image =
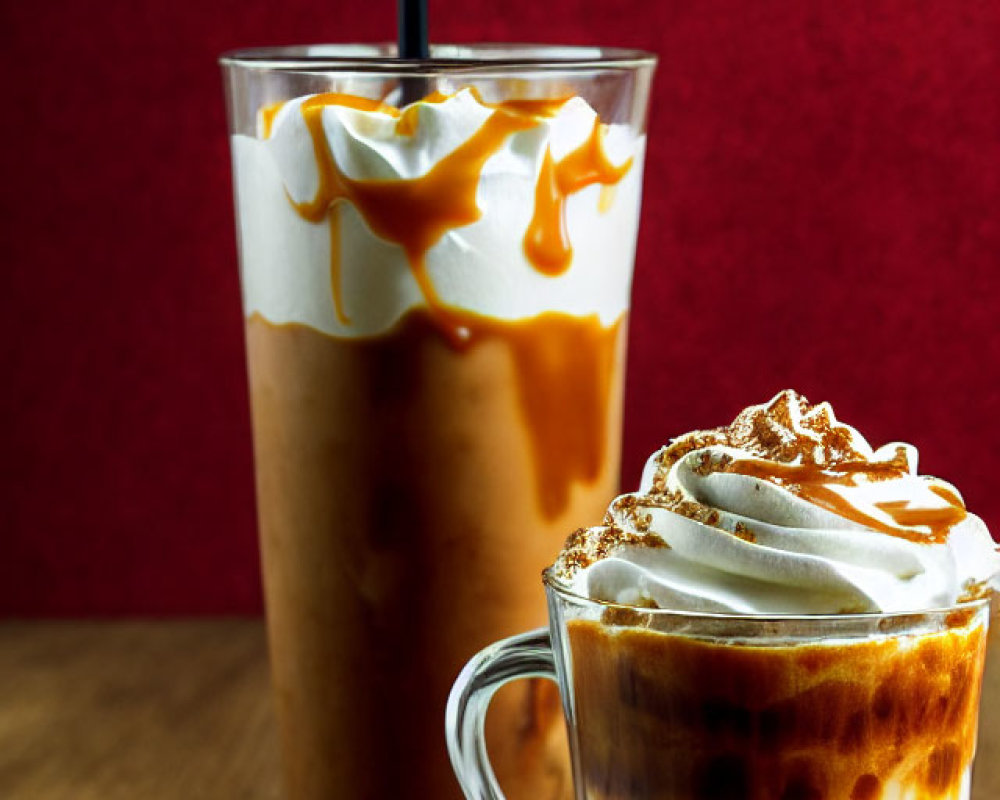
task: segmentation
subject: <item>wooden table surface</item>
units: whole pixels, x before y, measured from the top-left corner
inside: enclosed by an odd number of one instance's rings
[[[0,622],[0,800],[281,800],[278,754],[269,690],[265,635],[261,620],[233,620],[94,622]],[[975,800],[1000,799],[1000,702],[984,705]],[[1000,668],[988,669],[985,694],[1000,701]]]
[[[259,619],[138,622],[0,622],[0,797],[4,800],[277,800],[280,796],[277,742],[270,697],[264,627]]]

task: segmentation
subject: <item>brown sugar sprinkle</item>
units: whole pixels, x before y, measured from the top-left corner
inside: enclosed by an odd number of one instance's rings
[[[654,497],[635,495],[627,495],[617,498],[612,505],[606,524],[614,525],[615,515],[641,534],[649,532],[652,520],[651,508],[662,508],[708,526],[727,532],[749,543],[756,543],[757,535],[749,526],[742,522],[736,522],[732,531],[721,526],[721,514],[717,510],[687,498],[678,491],[666,491]]]
[[[723,471],[734,460],[730,456],[723,454],[713,459],[712,454],[707,450],[698,457],[698,463],[694,466],[693,471],[696,474],[704,477],[716,472]]]
[[[584,528],[579,528],[569,535],[564,544],[563,549],[558,559],[556,566],[558,572],[564,572],[569,575],[590,565],[595,559],[593,550],[589,548],[588,529]]]
[[[665,495],[653,498],[636,495],[623,495],[614,500],[606,516],[605,525],[615,526],[615,515],[625,518],[639,533],[647,533],[652,522],[652,515],[647,509],[658,507],[672,509],[672,503],[667,500]]]
[[[633,533],[612,525],[595,528],[579,528],[568,537],[554,567],[555,573],[564,579],[571,578],[574,574],[607,557],[621,547],[631,545],[653,549],[670,547],[663,539],[654,533]]]
[[[653,480],[653,491],[657,493],[665,491],[667,475],[674,464],[692,451],[715,445],[727,445],[726,429],[720,428],[715,430],[696,431],[672,441],[670,445],[662,449],[657,456],[659,467]],[[661,488],[657,490],[658,481]]]
[[[703,524],[714,527],[718,526],[720,519],[720,515],[717,510],[703,505],[697,502],[688,500],[679,500],[671,509],[676,513]]]
[[[642,533],[648,532],[652,521],[652,515],[648,513],[644,515],[636,517],[635,524],[637,530]]]
[[[968,607],[967,608],[957,609],[948,614],[944,621],[949,628],[962,628],[968,625],[975,615],[977,609]]]
[[[989,582],[981,582],[970,579],[963,584],[963,590],[957,601],[958,603],[971,602],[989,597],[994,594],[994,590]]]
[[[734,536],[750,543],[756,543],[757,537],[755,533],[743,522],[737,522],[732,532]]]
[[[838,422],[828,403],[810,406],[806,398],[791,390],[785,390],[767,405],[752,406],[742,411],[729,426],[703,431],[696,431],[674,440],[657,455],[658,469],[653,481],[653,492],[659,494],[666,492],[667,475],[674,464],[691,452],[703,448],[720,445],[743,451],[747,456],[781,464],[794,464],[832,473],[828,482],[854,483],[856,475],[863,474],[869,482],[897,478],[909,471],[906,448],[898,447],[890,460],[873,461],[853,444],[855,434],[851,428]],[[692,469],[697,475],[705,476],[714,472],[728,471],[734,460],[727,456],[713,458],[706,452]],[[794,491],[799,487],[793,482],[775,475],[773,480]],[[799,413],[797,425],[793,420],[793,408]]]
[[[742,540],[752,544],[757,543],[757,535],[751,528],[741,521],[737,521],[731,531],[720,526],[721,516],[718,511],[692,500],[685,499],[678,492],[665,494],[673,501],[666,505],[670,510],[695,521],[722,531],[727,532]]]
[[[952,528],[967,516],[959,496],[945,487],[931,486],[931,491],[949,503],[947,507],[911,507],[908,502],[895,500],[873,504],[880,514],[856,507],[832,486],[856,486],[863,481],[871,483],[901,478],[911,472],[907,447],[897,445],[891,456],[874,459],[859,433],[837,421],[828,403],[810,406],[805,398],[788,389],[768,404],[748,407],[728,427],[707,431],[697,431],[674,441],[657,456],[659,495],[667,494],[667,474],[672,465],[696,448],[718,443],[745,453],[747,458],[727,459],[698,453],[692,470],[703,477],[714,472],[728,472],[766,481],[783,488],[806,501],[876,531],[919,543],[943,543]],[[707,523],[699,513],[679,505],[673,510]]]
[[[722,471],[769,481],[812,503],[859,522],[870,528],[918,542],[943,540],[953,524],[964,517],[964,506],[956,493],[944,487],[930,487],[952,507],[948,509],[913,509],[893,503],[879,506],[899,524],[892,526],[852,508],[830,485],[856,485],[860,477],[870,482],[895,479],[911,472],[906,446],[898,446],[891,457],[875,461],[860,434],[838,421],[828,403],[811,406],[805,397],[787,389],[768,403],[750,407],[739,413],[730,425],[708,430],[694,431],[673,440],[655,455],[656,468],[648,494],[617,497],[603,518],[603,528],[576,531],[556,565],[571,574],[627,545],[665,547],[670,545],[651,530],[654,509],[663,509],[727,533],[745,542],[756,545],[759,536],[743,521],[723,528],[719,511],[667,486],[671,468],[692,452],[706,450],[695,457],[692,471],[703,478]],[[723,446],[747,455],[739,458],[706,449]],[[931,533],[898,527],[902,525],[930,525]]]

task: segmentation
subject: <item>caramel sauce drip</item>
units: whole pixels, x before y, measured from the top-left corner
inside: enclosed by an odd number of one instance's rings
[[[320,183],[312,201],[292,204],[302,217],[315,223],[330,215],[332,297],[338,321],[346,324],[349,318],[343,309],[338,226],[332,218],[335,206],[345,199],[355,205],[375,235],[403,247],[413,275],[428,305],[452,340],[461,341],[468,333],[461,320],[444,308],[426,271],[426,252],[448,231],[477,221],[482,216],[475,199],[483,166],[511,134],[537,126],[539,119],[554,116],[569,97],[516,99],[487,104],[473,87],[472,93],[482,105],[493,109],[493,113],[471,138],[435,165],[427,174],[413,179],[381,180],[357,180],[348,178],[337,165],[322,127],[322,109],[329,106],[342,106],[368,112],[384,113],[396,118],[396,134],[412,137],[419,123],[419,104],[412,104],[402,111],[378,100],[340,93],[324,93],[308,98],[300,108],[311,137]],[[536,184],[534,213],[523,240],[524,251],[530,263],[543,274],[560,275],[570,266],[573,252],[566,228],[566,197],[596,183],[602,187],[598,210],[605,213],[613,201],[612,189],[632,167],[633,158],[616,167],[609,161],[603,146],[604,127],[597,118],[590,134],[583,144],[556,163],[547,147]],[[263,138],[269,138],[275,117],[282,103],[261,108]],[[449,97],[436,90],[420,102],[440,103]]]
[[[888,783],[900,785],[898,796],[935,800],[958,797],[965,772],[973,759],[986,632],[968,616],[962,627],[934,633],[851,641],[845,644],[811,643],[771,646],[717,642],[652,629],[658,622],[636,609],[634,627],[613,628],[592,620],[574,619],[567,622],[567,638],[572,657],[582,777],[588,797],[707,798],[722,800],[781,798],[804,800],[877,800]]]
[[[339,348],[356,349],[355,363],[366,365],[377,375],[349,374],[342,380],[359,382],[358,391],[373,391],[365,384],[385,382],[378,373],[392,374],[392,414],[405,417],[405,409],[419,403],[417,394],[425,390],[413,365],[444,358],[456,370],[465,353],[493,345],[501,347],[502,361],[509,362],[513,380],[503,388],[515,398],[534,468],[537,503],[545,521],[555,520],[569,508],[573,484],[595,485],[617,471],[617,453],[612,442],[620,419],[613,392],[620,383],[624,363],[625,316],[605,327],[596,315],[582,318],[554,312],[527,319],[510,321],[469,314],[462,317],[469,334],[458,348],[442,339],[438,321],[424,308],[409,311],[389,335],[330,340]],[[298,323],[271,324],[255,313],[250,321],[303,335],[313,330]],[[422,434],[434,438],[434,425],[448,426],[447,410],[442,407],[439,420],[428,423]],[[464,397],[457,397],[455,403],[465,403]]]
[[[603,328],[597,317],[581,318],[552,313],[522,322],[495,320],[443,305],[426,270],[426,253],[450,230],[476,222],[482,215],[475,199],[483,166],[512,134],[535,127],[540,118],[555,114],[568,98],[524,99],[486,105],[494,111],[474,134],[423,175],[414,179],[352,180],[338,167],[322,125],[323,108],[334,105],[395,116],[397,134],[415,134],[419,118],[416,104],[401,111],[376,100],[329,92],[305,100],[300,109],[310,134],[320,182],[313,199],[303,203],[289,200],[301,218],[317,223],[328,220],[331,245],[330,273],[336,317],[343,325],[350,322],[343,303],[340,252],[339,204],[349,200],[376,236],[402,247],[431,317],[453,347],[460,350],[488,337],[504,340],[514,360],[518,390],[538,473],[539,503],[546,518],[555,518],[567,504],[574,481],[594,482],[604,465],[608,423],[608,409],[622,321]],[[587,142],[556,164],[547,151],[535,198],[542,198],[524,242],[530,261],[542,272],[555,275],[566,269],[573,254],[565,233],[565,197],[591,184],[611,185],[621,179],[631,166],[631,159],[620,167],[612,166],[603,151],[601,124],[597,120]],[[268,136],[277,107],[261,110]],[[423,102],[440,102],[447,97],[436,92]],[[529,252],[528,239],[541,243]],[[543,189],[552,195],[548,204]]]
[[[567,233],[565,207],[568,196],[594,184],[604,187],[616,185],[627,173],[634,162],[631,158],[617,167],[610,162],[603,147],[603,127],[598,117],[590,134],[582,145],[557,162],[553,159],[550,149],[546,149],[535,192],[534,214],[524,237],[523,248],[529,260],[542,274],[557,275],[563,273],[571,263],[573,252]],[[601,200],[599,206],[608,201]]]
[[[340,105],[370,111],[382,111],[405,120],[397,109],[369,99],[339,94],[321,94],[310,98],[302,104],[301,111],[311,136],[319,175],[319,186],[313,201],[292,204],[302,217],[313,222],[320,222],[337,203],[347,199],[356,207],[372,231],[382,239],[399,245],[405,252],[413,275],[431,311],[453,341],[459,342],[467,335],[466,326],[441,303],[426,270],[426,253],[449,230],[476,222],[482,215],[475,200],[480,174],[485,163],[512,133],[533,127],[538,123],[532,118],[498,108],[471,137],[418,178],[389,180],[358,180],[349,178],[337,166],[322,126],[322,109],[330,105]],[[335,305],[340,305],[340,282],[334,284]],[[331,259],[340,260],[339,248],[331,248]],[[331,274],[340,274],[339,266],[331,266]]]
[[[521,408],[529,434],[536,469],[540,506],[546,519],[556,518],[568,504],[570,490],[575,482],[590,484],[597,480],[605,464],[609,419],[610,394],[619,353],[621,319],[609,327],[602,326],[597,316],[581,318],[555,313],[547,313],[523,322],[477,317],[469,323],[470,342],[488,338],[500,339],[509,348],[514,364]]]
[[[412,136],[417,130],[419,118],[419,108],[421,104],[440,104],[452,96],[436,90],[421,99],[420,103],[413,103],[403,109],[399,116],[396,126],[395,131],[397,135]]]
[[[897,524],[907,526],[928,526],[931,530],[931,538],[935,541],[942,541],[946,538],[948,530],[967,516],[965,510],[954,506],[933,509],[923,508],[911,508],[908,501],[890,501],[873,504],[878,508],[890,516]]]
[[[931,492],[940,497],[953,506],[963,509],[965,509],[965,505],[961,498],[954,492],[949,489],[939,485],[933,485],[929,487]]]
[[[331,286],[335,288],[332,294],[336,317],[341,324],[348,325],[350,321],[344,310],[342,292],[338,290],[341,285],[341,260],[339,256],[341,249],[340,222],[340,210],[338,206],[331,206],[328,212],[328,222],[331,254],[330,265]]]
[[[931,491],[947,500],[950,505],[946,508],[909,508],[909,501],[894,501],[875,503],[875,507],[887,514],[899,526],[922,526],[930,530],[926,533],[888,524],[861,511],[829,486],[834,485],[856,486],[854,476],[862,474],[873,480],[885,480],[904,476],[907,472],[895,462],[846,462],[824,465],[811,463],[798,465],[752,459],[732,461],[725,471],[779,483],[803,499],[838,515],[877,531],[917,543],[944,543],[951,528],[967,516],[965,510],[952,493],[938,487],[931,487]]]
[[[489,103],[483,100],[478,91],[473,88],[471,92],[482,105],[496,109],[502,109],[511,113],[516,113],[534,118],[551,117],[555,116],[565,103],[570,99],[569,95],[552,98],[529,98],[511,99],[498,103]]]
[[[802,464],[792,464],[754,459],[732,461],[726,470],[730,472],[766,479],[774,479],[787,483],[802,485],[809,484],[824,484],[855,485],[854,476],[862,473],[871,480],[884,480],[902,477],[907,472],[894,462],[880,462],[852,461],[829,464],[806,463]]]
[[[438,90],[434,90],[423,98],[420,102],[424,103],[439,104],[450,98],[452,95],[444,93]]]
[[[381,101],[361,96],[333,92],[329,93],[321,93],[313,96],[302,105],[303,113],[307,107],[339,106],[370,113],[382,113],[399,118],[401,111],[397,108]]]
[[[397,120],[395,128],[395,133],[400,136],[413,136],[418,128],[419,116],[419,107],[416,105],[410,105],[402,112]]]
[[[490,102],[485,99],[479,89],[475,86],[469,86],[465,88],[475,99],[482,106],[496,110],[503,110],[507,112],[525,115],[535,118],[553,117],[572,96],[568,94],[554,97],[527,98],[510,98],[500,102]],[[454,96],[435,91],[425,97],[421,102],[440,102]]]
[[[263,139],[269,139],[272,132],[274,120],[277,114],[284,105],[284,102],[276,102],[260,108],[261,132]]]
[[[530,262],[540,271],[546,274],[557,275],[565,271],[572,258],[572,250],[569,243],[564,210],[565,197],[559,192],[555,161],[547,148],[536,184],[534,214],[524,237],[523,245],[524,251]]]

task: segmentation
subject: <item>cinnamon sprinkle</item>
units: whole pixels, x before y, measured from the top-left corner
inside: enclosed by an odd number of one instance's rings
[[[756,543],[757,539],[757,535],[743,522],[737,522],[732,532],[734,536],[750,543]]]
[[[652,549],[668,548],[670,546],[660,537],[653,533],[633,533],[616,526],[604,526],[596,528],[580,528],[570,534],[554,566],[556,574],[565,579],[571,578],[576,573],[607,557],[619,548],[630,545]]]
[[[770,482],[816,505],[876,530],[916,542],[940,542],[966,514],[961,498],[949,487],[933,485],[929,489],[948,503],[946,508],[917,509],[894,501],[874,504],[877,510],[892,518],[893,525],[851,506],[832,486],[859,486],[861,481],[878,482],[900,478],[913,472],[905,445],[896,447],[890,458],[880,454],[877,461],[861,434],[837,420],[829,403],[811,406],[805,397],[787,389],[768,403],[746,408],[726,427],[694,431],[674,439],[654,456],[655,469],[647,495],[625,495],[614,500],[604,517],[603,529],[580,529],[572,535],[558,564],[571,574],[625,546],[669,547],[669,543],[651,530],[656,509],[663,509],[724,532],[750,544],[757,544],[758,534],[743,521],[723,524],[720,512],[684,492],[670,488],[669,478],[672,467],[691,453],[704,449],[692,459],[691,472],[704,478],[716,473],[738,474]],[[981,596],[989,587],[966,586],[966,598]],[[726,446],[747,456],[738,457],[708,449]]]

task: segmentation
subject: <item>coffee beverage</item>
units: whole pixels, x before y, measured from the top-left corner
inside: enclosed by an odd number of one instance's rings
[[[318,797],[332,786],[351,785],[356,797],[408,797],[407,782],[434,789],[433,798],[454,797],[456,790],[444,756],[440,721],[451,680],[471,651],[497,635],[540,624],[545,614],[537,586],[521,579],[549,560],[570,521],[599,515],[617,486],[624,324],[605,328],[559,315],[518,325],[484,324],[461,349],[455,348],[424,313],[412,311],[392,334],[357,342],[334,339],[302,326],[275,326],[253,316],[247,329],[261,531],[273,669],[292,797]],[[519,782],[545,797],[557,797],[565,784],[558,699],[547,683],[511,688],[494,709],[498,763],[513,797]],[[562,363],[545,368],[532,341],[546,342]],[[376,771],[359,753],[378,751],[394,768]],[[524,532],[511,550],[510,530]]]
[[[711,641],[688,635],[582,620],[568,622],[579,751],[584,783],[580,797],[593,800],[657,798],[661,800],[769,800],[775,798],[830,800],[879,800],[883,798],[966,798],[974,749],[985,631],[970,612],[956,615],[949,629],[895,636],[873,631],[870,638],[807,642],[727,640],[723,635]]]
[[[402,109],[393,104],[400,87],[361,96],[354,74],[338,85],[258,105],[255,129],[233,137],[259,514],[272,665],[288,791],[291,798],[458,798],[440,729],[448,688],[466,658],[489,641],[544,621],[544,599],[534,577],[552,558],[568,528],[601,513],[617,489],[628,301],[641,185],[642,129],[604,122],[580,96],[515,80],[474,87],[436,91]],[[535,800],[570,796],[558,695],[547,682],[535,681],[504,691],[490,720],[490,747],[510,796]]]
[[[681,435],[648,460],[640,491],[613,501],[602,525],[572,534],[550,574],[557,590],[604,604],[603,613],[566,614],[567,680],[573,685],[578,789],[587,800],[658,798],[662,800],[968,798],[987,630],[986,596],[1000,563],[984,523],[966,510],[955,486],[917,473],[915,448],[898,442],[873,450],[857,430],[838,421],[828,404],[814,405],[789,390],[764,404],[747,408],[729,426]]]

